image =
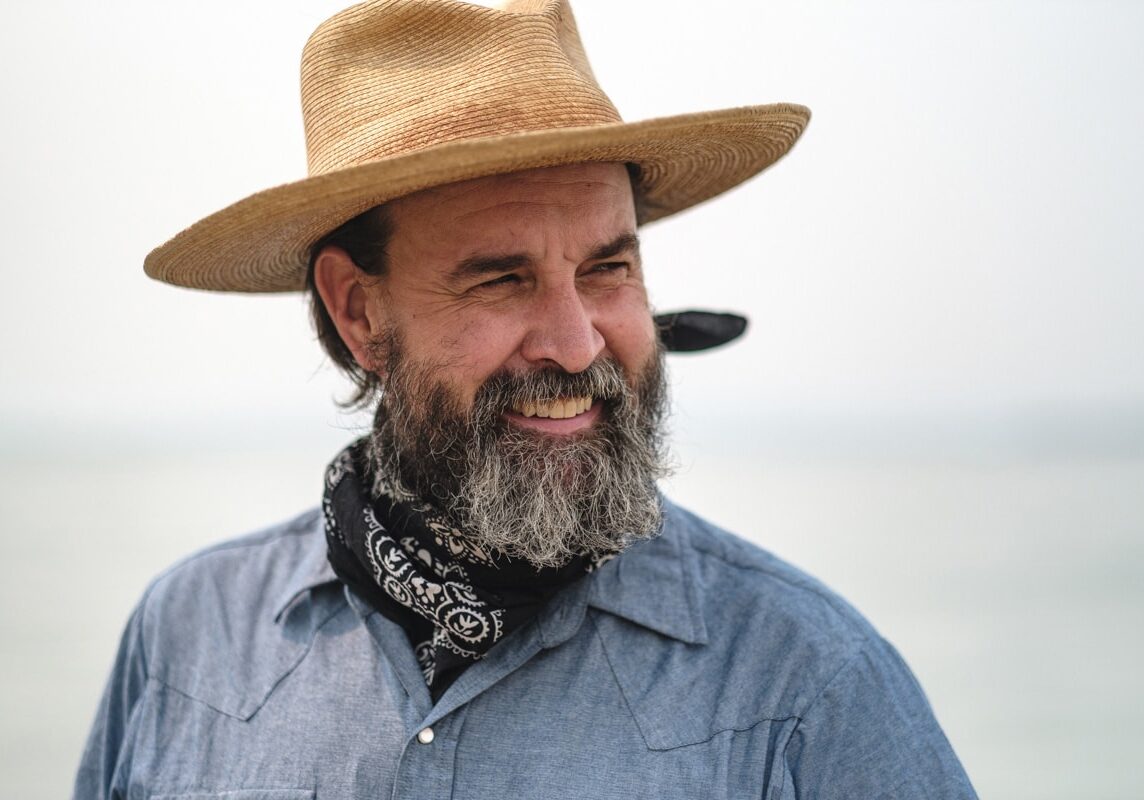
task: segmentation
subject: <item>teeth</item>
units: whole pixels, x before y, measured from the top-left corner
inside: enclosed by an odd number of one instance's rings
[[[558,399],[547,403],[526,403],[514,406],[514,410],[526,417],[539,417],[544,418],[563,419],[573,417],[585,412],[591,407],[593,400],[591,396]]]

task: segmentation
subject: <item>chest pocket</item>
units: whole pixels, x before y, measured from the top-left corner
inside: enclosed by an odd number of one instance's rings
[[[666,640],[660,635],[607,615],[598,615],[596,624],[614,674],[647,748],[653,751],[665,751],[706,743],[721,734],[754,731],[769,736],[772,728],[783,728],[797,719],[780,696],[768,685],[764,674],[752,680],[743,680],[725,654],[717,649]]]

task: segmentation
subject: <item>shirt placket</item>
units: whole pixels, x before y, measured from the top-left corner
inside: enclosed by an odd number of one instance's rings
[[[392,800],[413,800],[446,799],[452,796],[457,748],[471,701],[526,663],[542,649],[556,646],[571,637],[583,623],[589,583],[587,579],[575,584],[556,598],[532,621],[492,649],[485,658],[468,667],[433,706],[408,640],[397,625],[370,611],[364,603],[348,592],[351,602],[363,616],[368,630],[390,659],[407,693],[408,703],[405,708],[406,738],[396,769]]]
[[[399,762],[392,796],[393,800],[447,800],[453,796],[453,783],[457,745],[469,706],[463,705],[447,715],[429,722],[431,717],[411,731],[407,739]]]

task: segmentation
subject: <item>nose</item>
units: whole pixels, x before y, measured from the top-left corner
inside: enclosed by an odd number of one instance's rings
[[[604,337],[596,327],[591,311],[573,285],[548,287],[538,294],[531,310],[528,326],[520,348],[521,356],[533,366],[558,366],[568,373],[578,373],[588,368],[605,347]]]

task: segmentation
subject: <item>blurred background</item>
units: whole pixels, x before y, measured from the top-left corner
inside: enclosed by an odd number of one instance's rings
[[[1046,0],[971,2],[667,2],[576,0],[575,11],[598,78],[628,120],[727,106],[791,100],[811,106],[815,117],[796,150],[760,178],[711,203],[644,230],[644,255],[655,305],[739,310],[753,319],[747,338],[719,352],[672,359],[677,475],[664,487],[673,497],[813,573],[852,601],[907,657],[982,797],[1011,798],[1144,797],[1144,580],[1144,225],[1144,3]],[[297,90],[298,57],[306,37],[342,0],[167,3],[10,3],[0,26],[0,215],[4,246],[0,388],[0,769],[14,798],[65,797],[126,616],[153,574],[200,546],[278,521],[318,502],[323,466],[367,421],[338,411],[333,400],[348,393],[313,341],[303,298],[222,296],[167,287],[142,276],[144,254],[188,224],[250,193],[306,174]]]

